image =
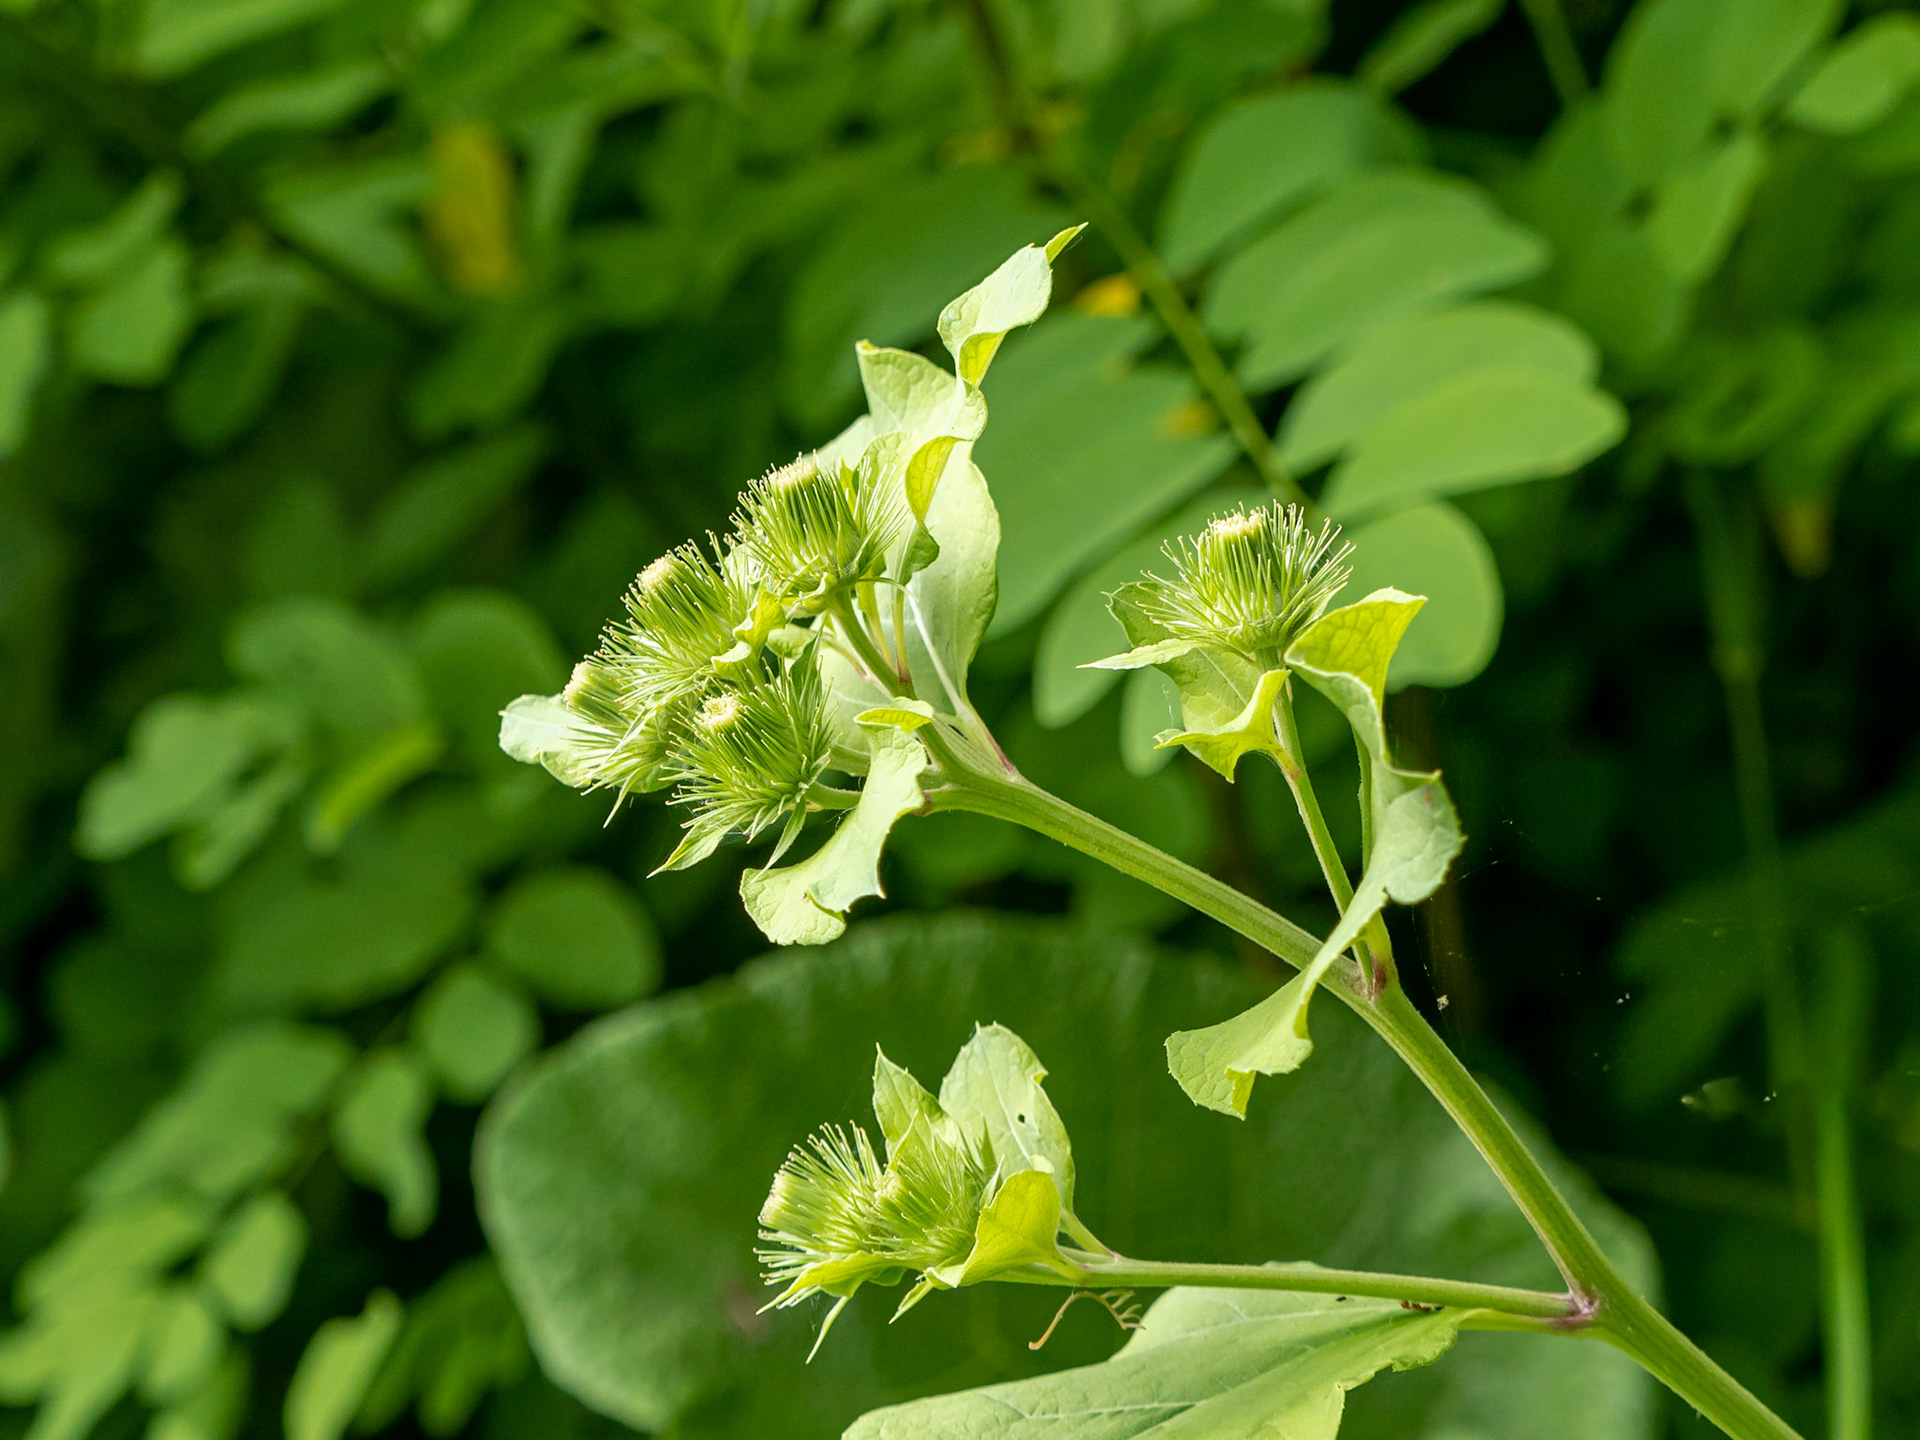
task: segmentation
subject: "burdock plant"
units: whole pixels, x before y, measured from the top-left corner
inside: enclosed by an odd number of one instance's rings
[[[1074,1375],[1075,1404],[1109,1416],[1185,1415],[1195,1434],[1329,1436],[1338,1423],[1340,1394],[1381,1367],[1429,1362],[1465,1327],[1600,1339],[1630,1355],[1726,1432],[1750,1440],[1793,1432],[1633,1291],[1523,1140],[1406,997],[1382,910],[1430,896],[1463,843],[1442,777],[1396,764],[1382,718],[1390,660],[1423,599],[1391,588],[1347,596],[1349,550],[1333,526],[1280,503],[1232,511],[1167,549],[1166,564],[1109,597],[1127,647],[1101,666],[1161,669],[1178,689],[1182,723],[1161,736],[1233,779],[1248,757],[1277,764],[1289,785],[1341,918],[1324,938],[1030,783],[1010,762],[967,696],[968,668],[994,609],[998,514],[971,451],[988,418],[980,384],[1007,333],[1040,317],[1067,232],[1020,251],[938,317],[952,370],[907,351],[857,347],[870,412],[833,441],[748,485],[728,538],[674,551],[641,571],[619,617],[561,695],[516,700],[503,716],[502,747],[584,790],[672,790],[689,817],[668,865],[695,864],[728,838],[776,837],[770,859],[741,879],[746,909],[776,943],[820,943],[842,933],[850,906],[881,891],[879,861],[891,827],[907,814],[959,809],[1015,823],[1081,851],[1204,912],[1301,972],[1247,1013],[1166,1040],[1169,1070],[1196,1104],[1242,1116],[1257,1077],[1291,1072],[1310,1056],[1309,1004],[1322,987],[1356,1011],[1418,1075],[1492,1167],[1558,1266],[1566,1286],[1553,1294],[1419,1276],[1324,1270],[1310,1263],[1203,1265],[1128,1259],[1102,1243],[1074,1211],[1073,1158],[1065,1127],[1040,1087],[1042,1065],[1018,1038],[994,1026],[970,1040],[934,1097],[880,1056],[873,1099],[886,1159],[859,1129],[826,1129],[789,1154],[761,1212],[761,1258],[784,1306],[824,1293],[840,1308],[859,1288],[915,1280],[899,1311],[937,1290],[1001,1279],[1099,1293],[1126,1286],[1281,1292],[1257,1302],[1282,1318],[1287,1354],[1318,1358],[1234,1380],[1194,1338],[1195,1291],[1178,1289],[1148,1312],[1145,1334],[1109,1363]],[[1293,721],[1296,686],[1320,690],[1352,727],[1360,760],[1361,871],[1351,875],[1332,840]],[[880,1434],[1004,1434],[1009,1414],[1044,1411],[1057,1393],[1003,1385],[991,1401],[962,1396],[872,1418]],[[803,859],[782,864],[814,816],[825,836]],[[1318,1310],[1297,1296],[1344,1296]]]

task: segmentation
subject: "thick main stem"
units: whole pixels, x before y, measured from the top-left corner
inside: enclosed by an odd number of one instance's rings
[[[1511,1195],[1568,1281],[1573,1297],[1598,1334],[1633,1357],[1735,1440],[1798,1440],[1794,1432],[1628,1286],[1502,1113],[1395,984],[1371,1000],[1355,966],[1334,971],[1344,981],[1334,991],[1389,1043],[1448,1111]],[[1300,927],[1221,882],[1015,776],[996,770],[937,738],[934,743],[949,783],[930,797],[934,808],[963,810],[1002,818],[1060,841],[1189,904],[1299,968],[1317,951],[1317,941]]]

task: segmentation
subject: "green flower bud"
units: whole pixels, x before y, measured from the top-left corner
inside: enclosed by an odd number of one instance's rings
[[[685,838],[663,868],[683,868],[709,855],[729,833],[752,838],[784,818],[789,822],[779,848],[782,852],[795,836],[805,813],[807,794],[826,768],[833,745],[823,690],[816,665],[807,655],[774,681],[748,689],[720,691],[707,695],[676,730],[674,756],[678,785],[672,800],[693,810]]]
[[[884,483],[890,472],[872,466],[819,465],[813,456],[804,456],[772,471],[749,487],[735,516],[736,544],[752,559],[763,587],[816,613],[830,594],[853,584],[883,577],[889,550],[905,535],[910,522],[903,489]]]
[[[1139,591],[1141,610],[1174,638],[1221,646],[1271,669],[1300,630],[1320,616],[1350,576],[1351,544],[1337,544],[1340,530],[1329,521],[1312,531],[1300,507],[1275,503],[1249,510],[1239,509],[1218,517],[1196,537],[1184,537],[1163,547],[1177,572],[1172,581],[1149,574]]]

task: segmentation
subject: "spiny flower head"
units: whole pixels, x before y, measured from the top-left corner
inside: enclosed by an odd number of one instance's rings
[[[783,843],[791,840],[805,811],[808,792],[827,766],[833,743],[818,670],[809,654],[773,680],[747,689],[717,689],[693,707],[677,730],[674,760],[678,785],[672,800],[693,810],[685,838],[666,868],[680,868],[708,855],[728,833],[752,838],[784,818],[791,822]]]
[[[1349,578],[1352,544],[1339,543],[1339,529],[1329,521],[1311,530],[1300,507],[1275,502],[1251,509],[1241,508],[1215,518],[1199,535],[1170,542],[1163,550],[1176,569],[1174,579],[1149,575],[1141,590],[1141,609],[1174,637],[1233,649],[1262,664],[1273,666],[1302,628],[1320,615]]]
[[[883,1167],[864,1129],[828,1126],[794,1149],[778,1171],[760,1215],[760,1258],[769,1283],[787,1287],[774,1303],[785,1307],[820,1292],[846,1296],[870,1279],[889,1283],[904,1270],[926,1271],[964,1261],[972,1247],[988,1180],[986,1165],[957,1134],[919,1125],[895,1146]]]
[[[903,494],[881,469],[819,463],[814,456],[804,456],[773,470],[749,487],[735,516],[736,545],[752,559],[762,585],[775,594],[819,608],[835,590],[884,576],[887,552],[905,533],[909,519]]]
[[[751,613],[756,594],[741,565],[728,558],[713,560],[689,542],[656,559],[640,572],[624,597],[625,619],[608,625],[596,659],[610,669],[624,687],[627,708],[636,712],[704,689],[713,679],[716,659],[735,646],[735,631]]]
[[[576,731],[591,780],[586,789],[617,788],[622,792],[662,789],[673,777],[665,762],[678,713],[685,701],[667,700],[647,706],[635,699],[632,683],[602,657],[594,655],[577,663],[560,698],[580,720]]]

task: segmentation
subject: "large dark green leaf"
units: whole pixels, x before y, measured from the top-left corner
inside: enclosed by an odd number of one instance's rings
[[[802,1363],[820,1316],[755,1314],[768,1295],[753,1272],[754,1214],[785,1151],[821,1122],[864,1118],[874,1044],[927,1080],[940,1073],[976,1022],[1004,1022],[1028,1040],[1049,1071],[1048,1089],[1074,1141],[1077,1212],[1108,1242],[1132,1254],[1200,1259],[1312,1258],[1331,1264],[1409,1267],[1509,1283],[1552,1284],[1551,1268],[1487,1170],[1384,1047],[1330,1007],[1312,1071],[1262,1091],[1245,1123],[1196,1112],[1165,1073],[1162,1041],[1169,1028],[1218,1021],[1256,999],[1261,988],[1244,973],[1050,925],[958,916],[868,924],[835,946],[761,961],[734,979],[651,1003],[591,1027],[496,1102],[485,1122],[475,1165],[483,1218],[547,1373],[586,1401],[628,1423],[693,1436],[826,1436],[880,1404],[1100,1359],[1121,1337],[1096,1311],[1073,1316],[1039,1356],[1026,1351],[1061,1297],[1026,1287],[987,1287],[932,1298],[890,1330],[890,1296],[858,1296],[810,1367]],[[1649,1394],[1625,1362],[1599,1347],[1473,1335],[1425,1381],[1418,1408],[1491,1437],[1531,1437],[1556,1395],[1572,1396],[1558,1434],[1612,1440],[1646,1434]],[[1590,1201],[1585,1206],[1612,1249],[1644,1277],[1650,1266],[1643,1240],[1617,1213]],[[1352,1434],[1406,1433],[1376,1428],[1356,1401]],[[1396,1403],[1396,1384],[1379,1387],[1382,1407]]]

